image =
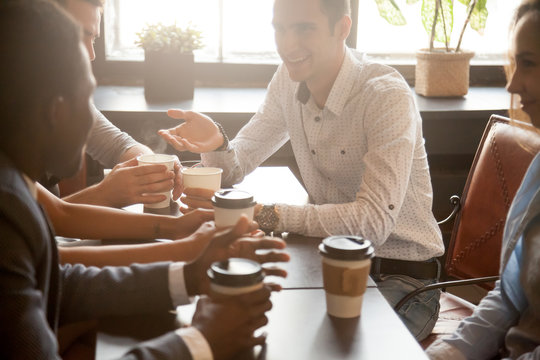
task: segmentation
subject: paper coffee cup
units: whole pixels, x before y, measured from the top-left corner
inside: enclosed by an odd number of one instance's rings
[[[242,215],[246,215],[248,219],[253,220],[255,203],[253,196],[249,193],[245,191],[236,189],[222,189],[224,190],[217,191],[212,198],[212,202],[214,209],[214,213],[215,223],[217,227],[225,227],[234,226]]]
[[[210,190],[215,191],[219,190],[221,186],[221,175],[223,171],[221,168],[211,167],[192,167],[190,168],[182,168],[181,171],[183,178],[183,184],[184,188],[202,188]]]
[[[374,255],[374,251],[370,241],[356,236],[333,236],[325,238],[319,246],[319,250],[322,256],[322,264],[323,280],[326,297],[327,311],[329,315],[341,318],[351,318],[360,316],[362,307],[363,295],[366,289],[371,265],[371,259]]]
[[[207,274],[210,280],[210,291],[212,296],[227,296],[238,295],[255,291],[263,287],[264,273],[260,264],[252,260],[240,258],[231,258],[227,260],[213,263],[208,270]]]
[[[176,155],[162,154],[148,154],[146,155],[141,155],[137,157],[138,163],[140,165],[146,164],[147,165],[163,164],[166,165],[168,170],[174,170],[174,164],[178,159]],[[145,204],[144,207],[149,208],[156,209],[169,207],[171,198],[171,192],[170,190],[166,192],[162,192],[158,193],[166,196],[165,200],[155,203],[149,204]]]

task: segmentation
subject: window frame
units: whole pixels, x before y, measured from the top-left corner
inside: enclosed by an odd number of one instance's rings
[[[271,64],[259,64],[217,63],[195,62],[195,71],[196,86],[222,86],[231,87],[240,86],[265,87],[271,79],[278,66]],[[93,63],[94,73],[99,85],[143,85],[143,62],[133,61],[105,60],[105,29],[103,18],[100,25],[102,34],[95,42],[96,58]],[[504,86],[506,82],[505,74],[503,65],[471,65],[470,72],[470,86]],[[355,48],[357,40],[357,23],[359,4],[359,0],[351,0],[351,7],[352,25],[351,32],[346,42],[349,47]],[[415,64],[392,63],[387,63],[400,72],[410,86],[414,86],[415,72]]]

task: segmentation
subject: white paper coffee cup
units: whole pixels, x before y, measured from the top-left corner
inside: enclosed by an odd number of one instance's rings
[[[221,168],[211,167],[192,167],[190,168],[182,168],[181,171],[183,178],[183,184],[184,188],[199,188],[208,189],[214,191],[220,190],[221,184],[221,176],[223,171]]]
[[[327,313],[330,315],[341,318],[351,318],[360,316],[362,307],[363,298],[367,285],[371,264],[371,259],[374,255],[374,251],[370,241],[357,236],[333,236],[324,239],[320,245],[319,250],[322,256],[323,278],[324,287],[326,295]]]
[[[255,203],[253,196],[249,193],[245,191],[236,189],[222,189],[224,190],[217,191],[212,198],[212,202],[214,209],[214,213],[215,223],[217,227],[225,227],[234,226],[243,214],[250,220],[253,220]]]
[[[216,296],[229,296],[238,295],[255,291],[263,287],[264,273],[260,264],[252,260],[241,258],[231,258],[227,260],[213,263],[208,270],[207,274],[210,280],[210,285],[211,295]]]
[[[161,164],[166,165],[168,170],[174,170],[174,163],[179,160],[176,155],[162,154],[148,154],[144,155],[137,156],[138,164],[141,165],[150,165]],[[157,203],[145,204],[144,207],[149,208],[156,209],[169,207],[171,198],[171,191],[156,193],[159,194],[166,195],[166,199]]]

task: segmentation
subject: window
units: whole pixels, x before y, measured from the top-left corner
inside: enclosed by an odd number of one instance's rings
[[[405,26],[394,26],[387,23],[383,18],[379,16],[375,0],[360,0],[359,7],[357,42],[357,48],[361,51],[371,55],[376,58],[388,59],[401,62],[413,62],[415,49],[426,48],[429,44],[429,36],[424,29],[420,20],[422,1],[418,1],[414,4],[410,5],[403,0],[396,0],[407,22]],[[462,48],[474,50],[476,55],[472,63],[496,63],[501,64],[507,51],[508,31],[512,15],[520,0],[488,0],[486,5],[489,13],[484,34],[480,35],[469,27],[465,33]],[[454,4],[454,23],[450,46],[455,47],[466,16],[466,6],[456,0]]]
[[[248,80],[261,74],[257,81],[263,83],[269,80],[279,60],[275,48],[271,23],[273,0],[107,0],[103,24],[103,35],[100,46],[103,50],[97,65],[97,73],[105,76],[140,78],[142,72],[140,64],[143,59],[143,51],[135,46],[136,33],[147,23],[161,22],[165,24],[176,23],[182,25],[190,23],[203,32],[205,47],[195,52],[195,59],[199,68],[198,77],[226,76],[224,82],[234,82],[238,76]],[[410,6],[403,0],[396,0],[408,21],[408,25],[398,28],[387,23],[378,14],[375,0],[351,0],[353,12],[353,32],[347,44],[377,59],[396,66],[410,82],[414,73],[414,51],[427,45],[428,37],[419,21],[422,0]],[[490,66],[477,66],[482,82],[496,74],[498,83],[504,78],[500,66],[504,60],[510,15],[520,0],[487,0],[489,14],[485,33],[483,37],[468,28],[463,47],[475,50],[476,54],[473,64]],[[458,1],[454,1],[454,27],[452,41],[458,36],[465,13],[465,6]],[[472,83],[475,82],[473,68]]]
[[[148,23],[161,22],[165,24],[177,23],[181,26],[191,24],[201,31],[204,37],[205,48],[195,52],[196,62],[269,63],[277,63],[279,59],[275,50],[271,24],[273,0],[200,0],[194,1],[162,0],[114,0],[106,3],[105,14],[105,46],[107,60],[143,60],[143,51],[135,46],[136,34]]]

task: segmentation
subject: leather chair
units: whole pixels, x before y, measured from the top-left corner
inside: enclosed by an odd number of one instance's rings
[[[479,284],[488,290],[493,288],[494,282],[498,279],[502,239],[506,217],[513,199],[520,185],[526,171],[533,158],[540,150],[540,142],[537,136],[530,136],[533,126],[496,115],[492,115],[487,125],[478,148],[461,197],[453,196],[450,201],[456,206],[451,215],[440,224],[449,220],[456,215],[451,237],[446,255],[445,278],[452,280],[426,286],[406,296],[395,307],[396,311],[411,298],[420,292],[438,288],[445,289],[449,287],[473,284]],[[440,302],[439,319],[432,333],[421,345],[425,348],[438,337],[453,332],[461,320],[473,313],[474,305],[458,297],[443,291]]]

